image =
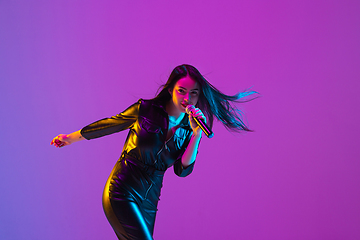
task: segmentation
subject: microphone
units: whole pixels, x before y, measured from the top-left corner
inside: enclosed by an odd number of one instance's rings
[[[208,138],[212,138],[214,135],[214,134],[211,130],[202,119],[195,117],[193,117],[193,118],[197,124],[205,134]],[[195,107],[195,106],[189,104],[189,105],[186,106],[185,110],[187,114],[191,115],[191,111],[196,108]]]

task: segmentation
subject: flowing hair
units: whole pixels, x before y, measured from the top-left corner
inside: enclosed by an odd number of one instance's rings
[[[206,117],[211,129],[213,125],[214,115],[228,130],[237,132],[242,131],[252,131],[245,124],[242,119],[242,112],[236,107],[235,103],[243,103],[257,98],[257,92],[248,90],[243,91],[233,95],[226,95],[209,83],[195,67],[187,64],[176,66],[171,73],[167,82],[159,88],[161,90],[154,99],[165,103],[172,99],[168,89],[173,89],[178,80],[187,76],[198,82],[201,87],[198,101],[196,107],[200,108]]]

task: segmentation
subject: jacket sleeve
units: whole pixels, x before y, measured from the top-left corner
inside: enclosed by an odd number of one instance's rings
[[[88,140],[97,138],[131,128],[137,120],[138,118],[140,105],[142,100],[140,99],[139,101],[132,105],[122,112],[116,115],[109,118],[105,118],[97,121],[82,128],[80,132],[83,137]]]
[[[175,174],[179,176],[180,177],[185,177],[191,174],[193,170],[195,162],[194,162],[185,168],[185,166],[184,168],[181,162],[181,158],[180,160],[177,160],[174,165],[174,170]]]
[[[182,152],[181,153],[175,162],[173,167],[174,169],[175,174],[180,177],[185,177],[191,174],[193,170],[195,162],[195,161],[191,164],[189,166],[185,167],[182,165],[181,159],[185,150],[189,143],[190,139],[190,138],[192,134],[188,134],[190,135],[187,137],[186,143],[184,143]]]

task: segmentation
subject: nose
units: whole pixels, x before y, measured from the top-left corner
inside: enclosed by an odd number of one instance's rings
[[[185,101],[189,103],[190,103],[190,95],[191,94],[187,93],[184,98]]]

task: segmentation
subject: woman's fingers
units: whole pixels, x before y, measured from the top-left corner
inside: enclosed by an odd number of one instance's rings
[[[57,143],[56,141],[58,147],[62,147],[65,146],[66,143],[63,141],[59,141],[61,140],[57,139]]]
[[[49,144],[54,145],[56,144],[56,137],[53,139],[52,139],[51,143]]]
[[[61,139],[63,138],[59,135],[57,136],[52,140],[50,144],[56,147],[61,147],[65,146],[66,142],[65,142],[61,140],[60,141],[60,137]]]
[[[200,109],[194,109],[192,112],[192,116],[195,117],[204,117],[204,115]]]
[[[205,116],[199,108],[194,108],[191,112],[191,116],[194,117],[199,118],[205,121],[206,123],[206,118]]]
[[[55,147],[58,147],[59,143],[59,140],[58,139],[54,139],[53,144]]]

